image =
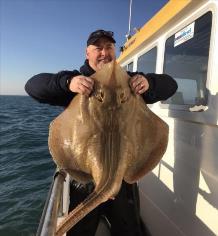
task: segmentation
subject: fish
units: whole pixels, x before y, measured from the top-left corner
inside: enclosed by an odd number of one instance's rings
[[[150,171],[159,163],[167,148],[169,127],[165,122],[150,110],[141,95],[134,94],[129,85],[131,78],[115,60],[104,65],[102,69],[90,76],[94,81],[94,87],[92,92],[89,96],[77,94],[63,112],[51,122],[49,129],[48,146],[52,157],[58,168],[68,173],[72,178],[80,183],[85,184],[90,182],[94,182],[94,190],[89,196],[69,213],[66,217],[58,226],[56,232],[56,236],[62,235],[71,228],[96,207],[107,200],[116,198],[123,181],[132,184],[136,182]]]

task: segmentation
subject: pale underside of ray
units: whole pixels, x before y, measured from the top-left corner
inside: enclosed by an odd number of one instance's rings
[[[157,165],[166,150],[168,138],[168,126],[157,116],[149,110],[141,96],[133,94],[129,87],[129,75],[114,61],[105,65],[102,69],[91,76],[95,82],[94,90],[90,97],[78,94],[72,101],[68,107],[51,123],[49,133],[49,148],[52,156],[58,167],[66,171],[75,179],[80,182],[85,183],[93,181],[95,185],[94,191],[88,198],[75,208],[59,226],[55,235],[61,235],[72,227],[93,209],[103,202],[116,196],[119,191],[123,180],[129,183],[134,183]]]

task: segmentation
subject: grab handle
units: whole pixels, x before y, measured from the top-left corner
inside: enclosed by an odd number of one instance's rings
[[[189,108],[189,111],[194,112],[202,112],[207,110],[208,108],[208,106],[200,105],[196,105],[194,106]]]

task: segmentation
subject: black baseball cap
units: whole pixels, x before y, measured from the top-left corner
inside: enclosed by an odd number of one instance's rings
[[[113,37],[114,33],[111,31],[107,31],[100,29],[101,30],[97,30],[93,32],[89,35],[89,37],[87,41],[87,46],[92,45],[94,45],[97,40],[103,37],[105,37],[109,39],[112,43],[116,43],[116,42]]]

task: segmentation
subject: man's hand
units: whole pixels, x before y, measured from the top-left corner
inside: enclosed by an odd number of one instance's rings
[[[129,83],[132,90],[135,94],[141,94],[147,91],[149,87],[149,85],[148,81],[143,75],[137,74],[138,75],[134,75],[130,81],[130,83]]]
[[[73,92],[75,92],[84,95],[89,96],[93,89],[94,83],[93,79],[89,78],[91,77],[86,77],[82,75],[78,75],[80,76],[74,76],[69,85],[69,89]]]

